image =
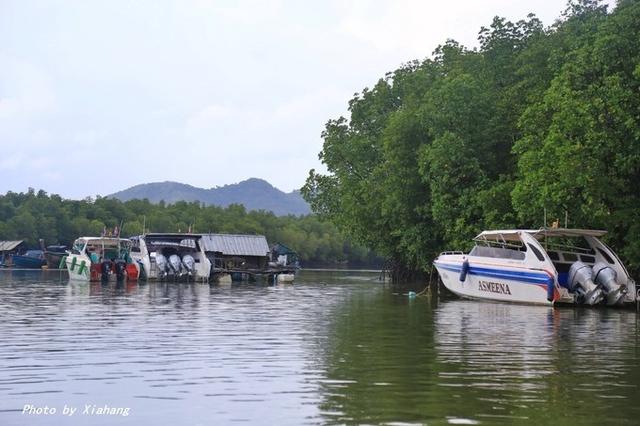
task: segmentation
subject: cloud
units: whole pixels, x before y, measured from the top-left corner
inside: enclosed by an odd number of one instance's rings
[[[0,52],[0,85],[0,120],[13,120],[22,118],[26,115],[37,113],[41,114],[54,111],[56,104],[55,97],[51,79],[48,74],[38,67],[30,63]]]
[[[222,120],[227,120],[235,115],[236,115],[240,112],[236,110],[235,111],[231,108],[220,105],[208,105],[191,116],[187,119],[186,128],[187,135],[199,132],[203,128],[209,127],[213,123],[218,123]]]
[[[421,57],[426,56],[425,47],[441,41],[447,29],[447,22],[438,13],[441,9],[438,3],[421,1],[405,0],[397,0],[392,2],[380,1],[355,1],[342,3],[339,7],[343,18],[340,25],[342,31],[370,44],[382,52],[399,51]]]
[[[565,0],[542,0],[536,4],[503,0],[434,2],[403,0],[305,2],[248,0],[233,2],[213,0],[186,0],[119,2],[41,2],[26,0],[3,5],[0,20],[0,138],[3,147],[0,168],[12,178],[0,180],[0,192],[30,186],[79,198],[98,193],[107,194],[134,184],[157,180],[175,180],[206,187],[231,183],[252,176],[265,178],[285,191],[301,186],[310,168],[323,168],[316,157],[322,146],[320,134],[327,120],[346,114],[349,98],[405,62],[426,57],[450,36],[467,45],[474,43],[480,26],[489,24],[495,13],[519,20],[533,9],[548,24],[564,7]],[[109,178],[91,176],[81,165],[98,161],[126,167],[126,172],[110,174]]]
[[[24,162],[24,156],[18,153],[14,152],[12,153],[6,154],[0,157],[0,170],[8,172],[18,171]]]
[[[507,0],[457,1],[440,2],[419,0],[355,0],[335,2],[335,6],[341,18],[340,30],[368,44],[383,53],[401,52],[412,57],[407,59],[421,59],[430,55],[434,48],[451,38],[470,48],[477,47],[477,35],[481,26],[489,26],[494,16],[499,16],[514,20],[524,19],[528,13],[533,12],[547,25],[551,25],[565,7],[566,2],[562,0],[543,0],[536,3]],[[613,0],[604,3],[613,4]]]
[[[273,105],[237,106],[213,104],[203,107],[187,118],[184,129],[186,143],[180,146],[181,154],[198,158],[206,152],[210,173],[202,173],[190,183],[206,187],[234,182],[251,177],[262,177],[283,190],[288,191],[298,188],[302,185],[310,168],[317,167],[317,154],[323,145],[320,136],[326,118],[331,117],[344,108],[348,99],[348,93],[329,86],[295,96]]]

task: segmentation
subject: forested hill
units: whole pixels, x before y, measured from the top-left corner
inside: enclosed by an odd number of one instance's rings
[[[267,182],[260,179],[252,178],[239,183],[208,189],[200,188],[176,182],[161,182],[141,184],[109,195],[109,197],[125,201],[136,199],[147,199],[153,203],[163,201],[170,204],[180,201],[192,202],[197,201],[210,205],[224,207],[234,204],[244,205],[247,210],[261,210],[270,211],[277,215],[304,215],[310,213],[310,208],[297,190],[290,193],[284,193]]]
[[[9,192],[0,196],[0,240],[25,240],[27,247],[36,248],[42,238],[47,245],[59,243],[69,245],[79,236],[100,236],[105,227],[111,229],[119,225],[123,236],[139,235],[144,232],[185,232],[189,229],[198,233],[232,233],[265,235],[270,243],[280,242],[297,251],[304,265],[314,264],[321,265],[347,264],[351,266],[379,267],[383,261],[369,250],[353,244],[338,232],[335,226],[327,222],[322,222],[315,215],[297,216],[278,216],[266,211],[247,211],[243,206],[234,204],[225,208],[216,206],[204,206],[199,202],[178,201],[172,204],[161,203],[153,204],[148,200],[135,199],[124,202],[113,198],[99,197],[95,199],[73,200],[64,199],[57,195],[31,189],[26,193]]]
[[[437,48],[430,59],[410,62],[380,79],[373,87],[364,89],[349,102],[350,117],[329,120],[323,133],[324,143],[321,157],[329,173],[319,174],[312,170],[303,191],[313,210],[328,219],[353,238],[394,260],[397,273],[429,270],[431,260],[443,249],[467,249],[471,238],[484,229],[543,226],[544,211],[550,220],[569,218],[569,227],[603,228],[610,232],[606,241],[615,248],[634,274],[640,273],[640,35],[640,1],[620,0],[611,12],[597,0],[572,1],[553,26],[545,27],[533,14],[515,23],[496,17],[488,27],[479,30],[479,49],[470,50],[450,39]]]

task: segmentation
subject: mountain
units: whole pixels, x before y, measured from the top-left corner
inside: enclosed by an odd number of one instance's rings
[[[157,203],[163,200],[167,203],[174,203],[178,201],[199,201],[209,205],[225,207],[231,204],[243,204],[247,210],[264,210],[271,211],[277,215],[302,215],[310,213],[310,208],[298,191],[287,193],[281,191],[262,179],[252,178],[242,182],[209,189],[200,188],[185,184],[171,181],[150,183],[137,185],[107,196],[123,201],[148,198],[152,203]]]

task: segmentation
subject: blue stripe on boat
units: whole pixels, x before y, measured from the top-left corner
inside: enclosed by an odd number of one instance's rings
[[[540,273],[520,271],[503,270],[499,269],[470,266],[468,273],[474,275],[505,279],[539,285],[547,285],[553,282],[553,278],[544,273]],[[437,266],[443,269],[459,273],[461,270],[461,266],[447,265],[436,263]]]

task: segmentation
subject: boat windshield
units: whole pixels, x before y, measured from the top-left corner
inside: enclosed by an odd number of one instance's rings
[[[86,240],[82,239],[77,239],[73,244],[72,248],[72,252],[75,254],[80,254],[84,249],[86,244]]]
[[[164,248],[173,248],[179,250],[195,251],[199,250],[199,246],[195,238],[189,237],[186,238],[182,236],[147,236],[146,241],[150,251],[159,251]]]
[[[489,257],[496,258],[520,260],[524,260],[525,258],[526,247],[521,244],[500,244],[493,242],[486,242],[482,243],[479,243],[473,248],[469,254],[471,256]]]
[[[94,261],[101,259],[108,259],[112,260],[121,259],[127,259],[131,248],[131,241],[123,239],[103,238],[101,239],[89,240],[86,245],[86,254]]]

